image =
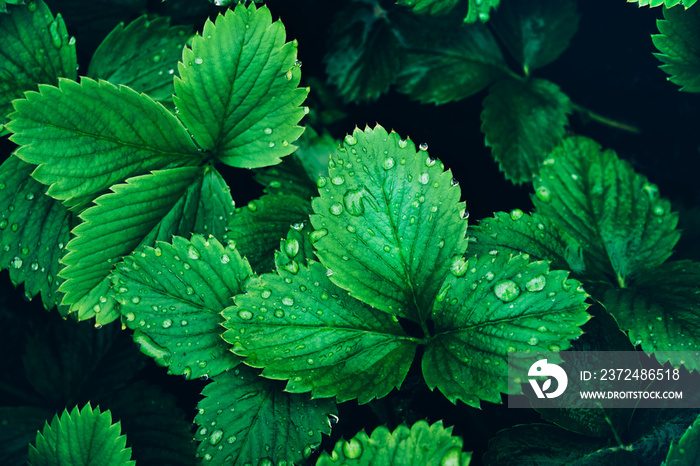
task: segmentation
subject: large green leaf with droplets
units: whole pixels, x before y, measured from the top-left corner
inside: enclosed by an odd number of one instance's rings
[[[0,268],[9,268],[11,280],[16,286],[24,282],[25,295],[29,297],[39,294],[45,307],[49,309],[60,303],[62,295],[57,291],[60,283],[57,275],[60,268],[59,262],[65,251],[64,247],[68,243],[72,217],[69,211],[57,201],[44,194],[46,187],[29,177],[34,167],[11,155],[0,167],[0,256]]]
[[[677,441],[672,441],[668,454],[662,466],[692,466],[700,463],[700,415],[688,428],[681,438]]]
[[[127,87],[117,87],[105,81],[98,82],[83,77],[80,84],[67,80],[61,80],[58,87],[41,85],[38,92],[25,93],[25,99],[14,102],[16,112],[11,115],[12,121],[6,126],[15,134],[9,139],[21,146],[14,153],[26,162],[38,165],[32,176],[42,183],[49,185],[48,194],[70,205],[83,204],[92,199],[111,186],[132,176],[147,173],[150,169],[187,165],[198,165],[202,157],[183,125],[164,107],[143,94],[139,94]]]
[[[283,391],[279,383],[260,377],[250,368],[240,366],[217,375],[203,390],[204,399],[198,403],[199,412],[194,421],[199,425],[194,438],[200,442],[198,453],[205,463],[242,465],[247,464],[263,465],[270,464],[303,464],[303,460],[308,458],[321,441],[321,434],[330,434],[329,416],[337,416],[335,403],[327,399],[310,399],[308,395],[292,394]]]
[[[452,182],[452,174],[423,150],[417,151],[412,141],[401,139],[397,133],[388,133],[379,125],[372,129],[356,130],[345,138],[344,144],[329,161],[329,177],[320,179],[320,197],[313,200],[314,215],[310,217],[315,230],[313,237],[320,261],[332,271],[331,280],[353,296],[385,312],[421,321],[430,313],[434,299],[450,269],[453,258],[459,258],[466,249],[465,234],[468,222],[464,218],[465,204],[460,201],[460,188]]]
[[[228,225],[226,236],[226,241],[234,241],[238,248],[239,252],[249,260],[253,269],[259,272],[268,271],[272,269],[275,250],[280,241],[286,234],[291,224],[298,224],[308,220],[308,216],[311,212],[311,206],[309,201],[292,195],[264,195],[260,199],[252,201],[245,207],[236,210]]]
[[[492,148],[492,154],[507,178],[517,184],[530,182],[549,152],[559,144],[565,133],[565,127],[568,122],[567,114],[571,112],[571,105],[568,97],[562,93],[558,86],[548,81],[539,79],[530,79],[522,81],[507,79],[497,83],[490,88],[488,97],[483,102],[484,108],[481,116],[482,122],[482,131],[485,135],[485,145]]]
[[[496,251],[508,254],[527,253],[534,259],[551,261],[550,268],[569,270],[580,276],[585,272],[585,267],[581,245],[568,234],[539,214],[525,214],[519,209],[514,209],[510,213],[502,212],[495,213],[493,218],[487,218],[480,221],[478,225],[469,228],[470,243],[468,249],[469,254],[486,255],[492,251]]]
[[[659,198],[657,187],[648,182],[647,178],[634,172],[630,164],[622,160],[611,150],[602,151],[598,144],[587,138],[575,137],[566,140],[550,154],[534,182],[535,194],[532,199],[538,211],[578,241],[583,247],[587,278],[591,280],[605,280],[624,286],[632,279],[661,264],[669,257],[680,234],[675,228],[678,220],[677,214],[671,212],[671,204],[665,199]]]
[[[46,424],[42,432],[37,433],[36,443],[30,446],[28,464],[32,466],[112,466],[125,465],[132,466],[137,463],[131,460],[131,448],[126,448],[126,436],[121,434],[121,427],[119,422],[112,424],[112,417],[109,411],[100,412],[99,407],[93,410],[87,403],[81,411],[77,406],[69,413],[66,409],[60,416],[56,415],[50,424]]]
[[[384,426],[377,427],[369,436],[363,430],[349,440],[339,440],[335,445],[331,454],[323,452],[316,463],[317,466],[328,466],[338,464],[353,466],[367,466],[376,464],[389,465],[416,466],[432,466],[443,465],[466,466],[470,464],[471,458],[471,453],[462,452],[463,442],[461,438],[452,435],[452,427],[444,428],[441,420],[431,425],[422,419],[409,427],[404,424],[399,425],[392,433]]]
[[[173,235],[188,236],[192,233],[223,235],[224,228],[232,209],[233,202],[223,180],[216,170],[209,166],[201,167],[186,167],[155,171],[151,174],[131,178],[124,184],[112,186],[112,193],[106,194],[95,200],[96,205],[83,212],[80,217],[84,221],[72,231],[74,238],[66,245],[69,252],[62,261],[66,266],[59,274],[66,280],[59,289],[66,293],[62,302],[71,306],[71,312],[77,312],[80,320],[95,317],[98,324],[108,323],[118,317],[119,313],[109,291],[111,284],[108,276],[117,262],[141,245],[151,245],[156,241],[169,241]]]
[[[662,365],[669,359],[674,366],[682,364],[690,371],[700,369],[700,362],[695,357],[688,360],[682,360],[677,352],[700,350],[700,263],[688,261],[678,261],[663,264],[641,276],[629,290],[612,288],[602,293],[602,302],[616,320],[621,329],[627,332],[630,339],[635,345],[641,344],[642,349],[649,353],[653,352]]]
[[[555,60],[568,46],[571,39],[577,30],[579,17],[577,13],[575,0],[504,0],[492,23],[506,47],[521,66],[526,75],[531,71],[544,66]]]
[[[235,248],[224,247],[216,239],[193,235],[190,241],[178,236],[173,237],[172,244],[157,242],[155,248],[147,247],[140,252],[124,258],[112,275],[113,286],[125,325],[135,330],[134,339],[145,354],[156,358],[157,363],[168,366],[168,373],[194,378],[215,375],[236,365],[239,359],[229,352],[229,347],[221,338],[222,310],[233,303],[232,297],[244,291],[245,283],[252,274],[250,267]]]
[[[487,27],[480,23],[462,26],[450,40],[435,44],[425,44],[421,47],[417,46],[405,55],[403,67],[396,81],[400,91],[423,103],[431,103],[440,104],[463,99],[480,91],[492,83],[511,74],[496,39]]]
[[[173,85],[174,73],[184,45],[190,33],[189,28],[184,26],[171,27],[169,18],[155,18],[150,20],[145,16],[141,16],[124,27],[123,22],[116,26],[102,42],[93,55],[86,75],[96,80],[103,79],[112,83],[126,85],[140,92],[144,92],[156,101],[170,101],[174,90]]]
[[[436,386],[452,403],[461,400],[470,406],[479,407],[479,400],[501,403],[501,393],[507,392],[508,366],[508,353],[518,351],[556,351],[568,349],[571,340],[579,337],[583,332],[579,327],[589,320],[590,316],[585,312],[588,306],[585,302],[587,295],[575,280],[567,279],[568,272],[550,270],[546,262],[530,262],[527,255],[509,256],[497,253],[469,259],[447,279],[438,299],[432,317],[435,327],[435,335],[429,343],[422,361],[423,374],[429,387],[433,390]]]
[[[246,358],[245,363],[255,367],[264,367],[263,376],[274,379],[289,379],[285,390],[294,393],[311,391],[314,397],[336,397],[339,402],[357,398],[360,404],[385,396],[395,387],[400,386],[407,373],[414,356],[417,340],[407,336],[396,320],[350,297],[330,282],[325,267],[316,262],[310,262],[308,267],[301,266],[291,270],[279,269],[279,274],[265,274],[257,281],[251,281],[244,295],[238,295],[235,299],[236,306],[224,310],[226,332],[222,337],[233,345],[232,351]]]
[[[280,158],[293,152],[295,148],[292,144],[304,130],[297,125],[306,112],[301,106],[309,90],[297,87],[300,81],[300,66],[296,64],[296,42],[285,43],[285,29],[280,21],[272,22],[271,14],[267,7],[239,5],[216,18],[216,25],[208,19],[201,34],[194,37],[191,48],[185,47],[179,69],[180,77],[175,79],[175,103],[179,111],[179,116],[202,148],[212,152],[222,162],[236,167],[255,168],[279,163]]]
[[[60,14],[55,18],[42,0],[35,0],[31,4],[11,7],[8,14],[0,14],[0,135],[4,134],[3,124],[7,122],[6,116],[12,111],[11,100],[21,97],[25,91],[36,89],[38,84],[56,84],[60,76],[76,80],[77,61],[74,40],[69,37],[63,20]]]
[[[638,3],[640,7],[645,6],[655,7],[664,5],[667,8],[680,5],[684,6],[685,8],[689,8],[696,3],[697,0],[626,0],[630,3]]]
[[[654,54],[663,64],[659,67],[669,75],[668,80],[680,86],[682,91],[695,92],[700,92],[700,36],[698,32],[700,25],[700,12],[697,8],[686,10],[679,8],[663,9],[664,19],[656,21],[659,34],[652,35],[652,41],[659,52]],[[686,0],[685,5],[690,6]]]

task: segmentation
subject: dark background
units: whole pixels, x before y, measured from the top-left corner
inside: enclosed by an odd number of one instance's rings
[[[557,61],[535,72],[535,76],[552,80],[576,103],[606,117],[638,127],[642,132],[633,134],[605,126],[574,113],[570,119],[570,132],[594,138],[605,147],[613,149],[653,182],[659,184],[661,195],[671,198],[679,206],[694,207],[700,200],[700,174],[697,162],[700,143],[698,96],[681,92],[658,67],[650,35],[656,32],[655,20],[661,16],[661,9],[640,8],[623,0],[579,1],[580,26],[569,47]],[[419,143],[428,143],[431,156],[441,159],[459,182],[473,222],[499,211],[517,208],[531,210],[530,185],[516,186],[505,180],[484,144],[480,119],[484,91],[463,101],[440,106],[419,104],[392,90],[375,103],[343,106],[348,116],[328,128],[337,139],[358,126],[379,124]],[[334,430],[332,440],[325,440],[322,448],[328,449],[339,436],[349,438],[363,427],[368,431],[386,422],[392,429],[405,418],[409,422],[426,418],[431,422],[443,419],[446,425],[455,425],[455,433],[463,436],[466,451],[475,451],[476,464],[488,441],[499,429],[520,423],[540,420],[538,414],[525,410],[508,410],[503,406],[484,403],[481,410],[452,405],[439,394],[428,391],[413,369],[401,392],[360,408],[354,401],[340,405],[340,422]],[[302,84],[326,80],[324,58],[332,17],[346,2],[326,0],[270,0],[267,4],[275,15],[283,20],[290,38],[299,40],[299,58],[302,62]],[[129,21],[145,11],[174,14],[175,21],[201,25],[208,14],[218,11],[204,0],[137,3],[111,16],[105,13],[98,28],[71,21],[71,11],[80,11],[80,2],[48,1],[53,12],[62,12],[70,33],[77,36],[80,70],[86,70],[92,52],[111,27],[120,20]],[[28,302],[23,299],[23,290],[14,290],[4,270],[0,275],[0,307],[4,309],[2,331],[9,334],[15,348],[23,348],[27,328],[58,317],[54,309],[50,314],[42,308],[38,299]],[[193,419],[200,392],[205,383],[169,376],[149,360],[138,376],[155,382],[177,396],[180,407]],[[238,205],[243,205],[262,194],[261,188],[253,182],[251,171],[221,168]],[[21,377],[20,350],[6,355],[7,365],[0,380],[15,381]],[[0,157],[6,158],[15,147],[5,137],[0,143]],[[11,395],[3,397],[6,405],[21,404],[22,400]],[[310,100],[314,100],[316,90],[312,86]]]

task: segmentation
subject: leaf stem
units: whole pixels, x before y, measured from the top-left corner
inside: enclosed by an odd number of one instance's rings
[[[634,134],[639,134],[642,132],[638,127],[624,123],[605,117],[577,104],[572,102],[571,106],[574,111],[581,113],[587,116],[593,120],[599,123]]]

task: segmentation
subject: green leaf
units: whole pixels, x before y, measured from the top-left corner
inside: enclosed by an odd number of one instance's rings
[[[569,270],[578,275],[582,275],[585,271],[585,267],[581,245],[568,234],[539,214],[525,214],[519,209],[514,209],[510,213],[502,212],[495,213],[493,218],[482,219],[477,226],[473,226],[469,231],[470,236],[469,253],[483,256],[494,250],[507,254],[525,253],[537,260],[544,260],[551,261],[551,268]]]
[[[76,406],[70,413],[65,409],[61,416],[56,415],[49,426],[47,422],[42,432],[37,433],[36,445],[30,445],[28,463],[32,466],[45,466],[69,464],[73,466],[114,465],[133,465],[137,463],[131,460],[131,449],[126,447],[126,435],[120,435],[120,423],[112,424],[111,412],[107,411],[101,413],[98,407],[94,410],[87,403],[80,412]]]
[[[62,295],[58,293],[60,261],[65,251],[64,246],[69,242],[69,233],[73,219],[71,213],[57,201],[44,194],[46,187],[29,177],[34,167],[11,155],[0,167],[0,238],[0,267],[9,268],[11,280],[15,286],[24,283],[25,295],[30,298],[40,293],[45,308],[50,309],[60,303]]]
[[[129,444],[132,449],[133,457],[138,459],[138,466],[192,466],[196,451],[191,430],[192,425],[191,416],[186,416],[179,406],[178,399],[158,386],[142,381],[137,381],[98,399],[101,405],[109,408],[114,417],[120,421],[124,430],[128,435]]]
[[[238,248],[239,252],[249,260],[254,270],[259,271],[270,271],[273,267],[274,252],[280,240],[284,238],[291,225],[307,221],[312,208],[309,201],[295,196],[287,195],[268,195],[263,196],[259,199],[250,202],[247,207],[237,209],[229,223],[227,232],[225,237],[227,241],[234,241]]]
[[[485,145],[492,148],[492,154],[498,163],[501,170],[509,180],[517,184],[531,181],[533,176],[538,173],[541,164],[549,153],[560,143],[565,134],[565,127],[569,121],[567,116],[571,111],[571,104],[568,97],[560,91],[558,86],[546,80],[530,79],[523,81],[508,79],[497,83],[490,88],[488,97],[483,101],[484,109],[481,116],[482,122],[482,131],[485,135]]]
[[[695,357],[683,361],[678,351],[697,351],[700,347],[700,263],[688,261],[678,261],[663,264],[639,278],[633,287],[628,289],[619,289],[611,288],[602,295],[602,302],[618,323],[621,329],[627,332],[634,345],[641,345],[643,350],[649,353],[654,352],[656,357],[662,364],[668,360],[675,366],[682,364],[690,371],[700,369],[700,362]]]
[[[700,41],[699,27],[700,23],[700,10],[696,9],[684,10],[680,8],[664,9],[664,20],[657,20],[657,27],[660,33],[652,35],[652,40],[659,53],[653,54],[664,64],[659,67],[670,76],[668,80],[682,87],[680,91],[695,92],[700,92]],[[689,8],[694,1],[690,2],[686,0],[683,4]]]
[[[337,409],[333,401],[311,399],[306,395],[291,394],[284,392],[278,382],[271,381],[258,376],[250,369],[243,367],[224,372],[214,377],[212,383],[206,386],[202,393],[205,397],[198,405],[199,413],[194,420],[199,426],[194,438],[201,442],[197,454],[212,464],[278,464],[287,463],[301,464],[303,459],[308,458],[321,441],[321,434],[329,434],[330,428],[328,417],[337,415]]]
[[[383,311],[421,322],[430,312],[435,298],[443,281],[449,272],[452,258],[463,254],[467,245],[465,238],[467,223],[464,217],[465,205],[460,200],[460,188],[452,183],[452,173],[443,171],[443,165],[429,156],[426,150],[416,151],[413,141],[400,139],[397,133],[388,133],[378,124],[374,129],[356,130],[346,137],[344,144],[329,161],[329,178],[319,178],[320,196],[312,201],[315,214],[310,217],[316,231],[312,236],[321,262],[332,271],[331,280],[353,296]]]
[[[280,20],[272,23],[270,11],[264,6],[258,8],[253,4],[247,7],[239,5],[216,18],[216,25],[208,19],[201,34],[194,37],[191,48],[184,48],[183,63],[179,64],[180,77],[175,79],[175,102],[181,119],[203,149],[213,152],[220,162],[237,167],[253,168],[277,164],[280,158],[293,152],[295,148],[292,144],[304,130],[297,125],[306,112],[300,106],[308,93],[307,89],[297,88],[300,81],[300,65],[296,64],[296,42],[285,43],[285,30]]]
[[[463,99],[477,93],[492,83],[511,74],[495,38],[488,28],[480,23],[462,26],[449,41],[414,47],[406,54],[401,72],[397,78],[400,91],[423,103],[431,103],[440,104]]]
[[[634,172],[628,162],[619,159],[612,150],[602,151],[598,144],[587,138],[575,137],[564,140],[551,154],[544,164],[534,183],[535,193],[533,200],[538,211],[570,235],[582,245],[586,264],[586,277],[590,280],[607,280],[624,287],[628,281],[661,264],[669,257],[680,234],[675,228],[678,220],[677,214],[670,212],[670,202],[659,198],[657,186],[649,183],[647,178]]]
[[[529,262],[527,255],[508,256],[499,253],[473,258],[455,268],[455,273],[447,279],[438,299],[433,314],[435,334],[428,345],[422,362],[423,374],[430,389],[437,387],[451,401],[461,400],[474,407],[479,407],[479,400],[501,403],[501,393],[507,393],[508,353],[516,351],[560,351],[568,348],[571,340],[577,338],[583,333],[579,327],[588,321],[586,294],[575,280],[567,279],[568,272],[549,269],[546,262]]]
[[[396,25],[393,21],[397,11],[393,9],[388,11],[382,8],[378,2],[354,3],[336,16],[332,26],[329,47],[330,51],[325,57],[326,66],[329,82],[336,86],[341,96],[347,101],[373,101],[388,90],[395,79],[401,66],[403,51]]]
[[[74,39],[70,38],[60,13],[55,19],[50,10],[42,0],[36,0],[29,5],[10,8],[10,14],[0,14],[0,134],[12,109],[11,101],[22,96],[25,91],[37,89],[37,84],[57,84],[59,76],[75,80],[77,76],[77,63]]]
[[[36,437],[36,433],[53,413],[47,409],[28,406],[21,406],[13,407],[8,406],[4,407],[0,407],[0,464],[7,466],[25,466],[27,463],[28,446]]]
[[[316,262],[310,262],[308,267],[302,266],[290,271],[281,268],[278,274],[265,274],[257,281],[251,281],[245,295],[235,296],[236,306],[224,310],[226,332],[222,337],[234,346],[232,351],[246,358],[244,362],[252,367],[264,367],[263,376],[274,379],[289,379],[285,390],[294,393],[311,391],[314,398],[335,396],[339,402],[357,398],[360,404],[385,396],[395,387],[399,387],[407,373],[415,353],[417,340],[407,337],[400,325],[388,315],[371,309],[335,287],[327,277],[325,267]]]
[[[442,465],[469,466],[471,459],[471,453],[462,452],[463,442],[461,438],[452,435],[452,427],[444,428],[441,420],[431,425],[422,420],[409,427],[404,424],[399,425],[392,433],[384,426],[377,427],[369,437],[363,430],[349,440],[339,440],[335,445],[331,455],[324,452],[315,464],[319,466],[323,466],[339,464],[348,465],[370,465],[374,464],[389,465]]]
[[[157,18],[149,20],[146,16],[141,16],[125,27],[123,22],[116,26],[102,42],[93,55],[87,74],[90,78],[109,81],[113,84],[122,84],[149,95],[154,101],[170,101],[174,92],[173,81],[175,69],[190,31],[190,27],[180,26],[171,27],[169,18]]]
[[[141,350],[149,356],[162,353],[153,351],[160,349],[163,353],[155,362],[168,367],[168,373],[194,378],[215,375],[236,365],[239,360],[229,352],[229,347],[221,338],[222,310],[233,303],[232,296],[243,292],[245,284],[252,274],[250,267],[235,249],[222,246],[216,239],[193,235],[190,241],[178,236],[174,237],[172,244],[157,242],[155,248],[146,247],[142,252],[125,258],[112,275],[112,280],[126,325],[135,331],[133,340],[141,345]]]
[[[222,199],[212,202],[204,197],[223,183],[215,169],[206,167],[186,167],[155,171],[151,174],[132,178],[124,184],[112,186],[112,193],[104,195],[94,201],[96,205],[81,214],[82,223],[73,230],[74,238],[66,245],[69,252],[62,261],[66,266],[59,275],[66,279],[60,289],[66,293],[63,303],[71,305],[71,312],[77,312],[79,319],[84,320],[95,316],[98,324],[108,323],[120,316],[109,291],[111,283],[108,277],[115,263],[142,245],[151,245],[156,241],[170,240],[173,235],[183,236],[195,233],[223,232],[223,223],[213,228],[202,220],[223,218],[231,207],[230,194],[221,190],[219,196],[228,197],[228,202]]]
[[[150,169],[199,164],[201,156],[182,124],[164,107],[143,94],[139,94],[127,87],[117,87],[105,81],[97,82],[83,77],[81,84],[61,79],[58,88],[42,85],[38,91],[25,94],[25,99],[14,102],[16,112],[11,115],[12,120],[7,126],[15,134],[9,139],[21,146],[14,153],[23,160],[38,165],[32,176],[40,182],[50,186],[47,193],[71,206],[84,201],[80,196],[96,196],[111,186],[132,176],[147,173]]]
[[[274,259],[276,269],[282,268],[289,271],[294,274],[298,270],[299,264],[306,265],[308,261],[312,261],[316,259],[313,245],[311,241],[310,235],[313,230],[308,223],[302,223],[298,224],[293,224],[289,230],[286,239],[280,240],[280,250],[275,252]]]
[[[618,466],[622,464],[630,466],[634,466],[638,464],[633,453],[616,446],[608,446],[605,440],[597,439],[572,433],[551,425],[539,424],[529,424],[506,429],[500,432],[489,441],[489,451],[483,456],[484,466],[497,466],[505,464],[515,464],[525,466],[549,466],[556,465],[587,466]]]
[[[665,461],[662,466],[691,466],[700,463],[700,440],[697,435],[700,431],[700,415],[691,426],[690,425],[679,441],[672,441]]]
[[[663,5],[667,8],[679,5],[683,5],[686,9],[689,8],[695,4],[697,0],[627,0],[628,2],[633,3],[638,3],[640,7],[645,6],[655,7]]]
[[[568,46],[571,39],[577,31],[579,18],[574,0],[530,0],[526,1],[508,0],[503,3],[492,23],[506,47],[522,67],[526,76],[535,69],[540,68],[554,61]]]

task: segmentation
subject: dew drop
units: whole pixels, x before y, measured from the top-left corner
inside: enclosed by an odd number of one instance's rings
[[[355,137],[351,135],[346,135],[345,140],[346,144],[352,146],[357,144],[357,141]]]
[[[194,288],[190,286],[188,286],[187,285],[186,290],[187,295],[193,295],[194,293]]]
[[[537,337],[533,336],[526,342],[530,345],[533,346],[534,346],[538,344],[539,343],[539,339]]]
[[[170,328],[172,325],[172,321],[173,320],[167,319],[162,322],[162,327],[165,329]]]
[[[538,199],[539,199],[543,202],[549,202],[551,198],[551,194],[549,189],[545,186],[540,186],[536,191],[536,195]]]
[[[328,234],[328,230],[324,228],[323,229],[317,230],[310,233],[310,239],[311,243],[315,243]]]
[[[0,230],[4,230],[7,226],[8,224],[8,220],[6,219],[2,219],[4,220],[0,221]]]
[[[243,319],[244,320],[251,320],[253,316],[253,315],[250,311],[246,310],[240,310],[238,313],[239,318]]]
[[[200,254],[198,250],[193,246],[192,245],[188,245],[187,249],[187,253],[189,258],[194,260],[198,260],[200,258]]]
[[[386,170],[388,170],[394,167],[395,163],[393,157],[388,157],[384,159],[383,164],[383,168]]]
[[[327,178],[321,175],[322,176],[319,176],[316,183],[318,188],[322,188],[326,186],[327,182]]]
[[[418,180],[421,184],[425,185],[428,184],[429,180],[429,174],[427,173],[423,173],[419,176]]]
[[[517,298],[520,293],[520,289],[516,283],[511,280],[501,280],[495,284],[494,289],[495,294],[501,301],[506,302],[510,302]]]
[[[270,127],[263,129],[264,134],[269,135],[271,135],[273,131],[272,128],[268,128]]]
[[[331,183],[337,186],[341,185],[343,184],[345,180],[343,176],[341,175],[337,176],[336,176],[331,179]]]
[[[285,315],[284,311],[280,309],[274,311],[274,316],[278,318],[283,318]]]
[[[282,299],[282,303],[287,306],[291,306],[295,303],[294,302],[293,298],[287,296]]]
[[[335,203],[331,205],[330,209],[330,213],[337,216],[341,215],[343,210],[343,206],[339,203]]]
[[[226,264],[229,263],[230,259],[228,255],[225,254],[221,256],[220,260],[222,264]]]
[[[423,143],[419,144],[419,150],[423,151],[427,151],[429,146],[428,145],[427,143]]]
[[[215,429],[211,434],[209,439],[209,443],[212,445],[216,445],[217,444],[222,440],[223,436],[223,430],[219,429]]]
[[[519,209],[515,209],[510,212],[510,216],[512,220],[516,221],[520,219],[523,215],[523,211]]]
[[[546,284],[546,277],[541,274],[536,276],[527,282],[525,286],[527,290],[531,292],[535,292],[543,290]]]

